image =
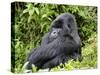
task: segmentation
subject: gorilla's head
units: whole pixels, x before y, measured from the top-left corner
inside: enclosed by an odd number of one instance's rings
[[[59,16],[51,23],[51,34],[54,34],[52,32],[53,32],[57,33],[52,36],[57,36],[59,32],[60,33],[62,34],[60,35],[68,35],[69,34],[73,36],[75,35],[76,32],[77,34],[77,28],[75,18],[72,14],[66,13],[64,13]]]

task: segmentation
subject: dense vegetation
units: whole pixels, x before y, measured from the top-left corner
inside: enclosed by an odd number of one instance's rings
[[[16,73],[20,73],[23,72],[24,69],[22,67],[25,62],[26,58],[28,54],[31,50],[31,49],[39,46],[41,42],[42,37],[49,31],[50,26],[51,22],[55,19],[55,17],[61,14],[62,13],[68,12],[73,14],[75,15],[78,27],[79,34],[81,38],[82,42],[82,53],[83,59],[80,63],[77,59],[77,61],[70,60],[63,65],[62,64],[59,66],[52,69],[51,71],[59,71],[63,69],[64,70],[82,69],[86,69],[95,68],[97,67],[97,8],[92,6],[82,6],[64,5],[48,4],[30,3],[21,3],[17,2],[12,4],[11,15],[12,15],[11,18],[11,52],[12,56],[11,57],[12,61],[11,66],[11,71]],[[33,72],[36,72],[36,70],[37,69],[33,68]],[[63,68],[61,67],[62,65],[63,67]]]

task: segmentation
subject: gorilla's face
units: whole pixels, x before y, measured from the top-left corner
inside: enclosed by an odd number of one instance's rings
[[[69,34],[70,31],[69,24],[65,23],[66,21],[64,23],[64,20],[60,19],[53,21],[51,29],[51,35],[49,35],[53,38],[57,38],[59,36],[63,36]]]

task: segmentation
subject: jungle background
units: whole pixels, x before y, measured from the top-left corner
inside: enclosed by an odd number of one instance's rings
[[[67,12],[72,14],[75,15],[77,23],[78,29],[79,34],[82,42],[82,53],[83,59],[80,63],[77,59],[77,61],[69,60],[69,61],[64,64],[66,65],[61,64],[61,65],[56,67],[50,70],[53,71],[60,71],[63,69],[64,71],[68,70],[83,69],[92,69],[97,68],[97,7],[93,6],[80,6],[72,5],[54,4],[36,3],[29,3],[19,2],[15,2],[11,4],[11,71],[17,73],[23,73],[24,69],[23,68],[23,64],[25,63],[28,53],[34,48],[38,47],[40,44],[43,36],[49,31],[51,23],[56,17],[62,13],[67,13]],[[34,72],[37,72],[35,67],[31,70]],[[63,68],[61,67],[59,66],[63,66]]]

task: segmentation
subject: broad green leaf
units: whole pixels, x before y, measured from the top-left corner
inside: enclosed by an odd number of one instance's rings
[[[31,4],[26,5],[26,6],[29,10],[32,9],[33,5],[34,4],[29,3]]]
[[[39,11],[38,8],[34,8],[37,15],[39,15]]]
[[[28,12],[30,10],[26,9],[23,11],[23,14]]]
[[[46,16],[47,18],[47,14],[44,14],[41,19],[45,18]]]
[[[29,15],[32,16],[34,12],[34,10],[29,10]]]
[[[29,16],[28,18],[28,22],[29,24],[32,18],[32,16]]]

